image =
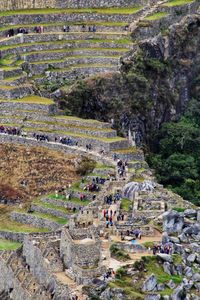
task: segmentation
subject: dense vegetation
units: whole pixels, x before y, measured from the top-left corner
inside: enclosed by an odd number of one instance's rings
[[[200,103],[198,100],[195,99],[191,100],[185,113],[179,121],[167,123],[163,125],[158,135],[158,142],[156,149],[154,149],[154,153],[151,154],[148,159],[151,167],[155,169],[158,180],[163,184],[186,199],[192,201],[195,205],[200,205]]]

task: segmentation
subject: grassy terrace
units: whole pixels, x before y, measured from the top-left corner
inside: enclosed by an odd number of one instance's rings
[[[15,242],[10,240],[0,239],[0,251],[5,250],[15,250],[21,246],[21,243]]]
[[[155,13],[151,15],[145,17],[144,20],[151,21],[159,20],[160,19],[168,15],[166,14],[168,13],[162,12],[159,12]]]
[[[96,25],[98,30],[99,25],[100,26],[111,27],[122,27],[127,25],[127,22],[112,22],[96,21],[98,22],[92,21],[85,21],[67,22],[67,21],[64,23],[39,23],[37,24],[38,26],[49,27],[53,26],[54,27],[63,27],[63,25],[76,26],[80,26],[85,25],[89,26],[90,25]],[[22,24],[12,25],[8,25],[1,27],[0,26],[0,31],[8,30],[12,28],[14,29],[17,28],[21,27],[28,28],[33,28],[36,26],[36,23],[33,23],[29,24]]]
[[[60,63],[70,60],[68,61],[75,59],[84,58],[88,59],[86,58],[105,58],[103,57],[110,58],[114,58],[119,59],[120,57],[120,55],[99,55],[95,56],[89,55],[75,55],[71,56],[68,56],[62,59],[45,60],[39,61],[30,62],[30,64],[36,65],[38,64],[55,63],[60,62]]]
[[[30,214],[39,218],[48,219],[50,221],[52,221],[58,223],[60,225],[65,225],[67,222],[68,221],[64,218],[56,217],[49,214],[40,213],[36,212],[34,212]]]
[[[33,133],[38,132],[46,133],[61,134],[66,136],[70,136],[73,138],[91,139],[100,141],[106,143],[111,143],[116,142],[125,141],[125,139],[120,137],[113,137],[109,138],[97,137],[84,134],[80,134],[72,132],[70,132],[59,130],[50,130],[46,128],[35,128],[23,127],[23,129],[24,131]],[[19,127],[19,124],[11,123],[3,123],[3,121],[0,125],[1,126]]]
[[[27,233],[42,232],[46,232],[50,231],[48,229],[40,228],[32,227],[34,226],[19,223],[8,218],[4,218],[6,219],[1,219],[0,226],[0,231],[18,232]]]
[[[94,131],[103,132],[103,133],[106,132],[106,133],[113,132],[113,130],[109,128],[100,128],[98,129],[94,127],[87,127],[83,125],[79,126],[74,125],[72,124],[60,123],[56,121],[54,122],[40,121],[42,122],[38,121],[27,121],[26,124],[28,123],[32,124],[45,125],[54,125],[62,127],[66,127],[70,129],[71,128],[79,130],[83,129],[82,130]]]
[[[114,8],[78,8],[74,9],[70,8],[59,9],[53,8],[39,9],[20,10],[10,11],[2,11],[0,12],[0,16],[7,16],[22,15],[26,15],[45,14],[69,14],[88,13],[107,14],[111,15],[114,14],[118,14],[122,15],[123,14],[128,15],[133,14],[139,11],[142,7],[138,6],[134,7],[128,8],[112,7]]]
[[[84,206],[86,206],[91,202],[87,200],[85,200],[82,201],[78,198],[71,198],[70,200],[66,199],[66,197],[62,195],[58,195],[58,196],[57,198],[55,194],[51,194],[47,196],[49,197],[47,198],[55,200],[60,200],[72,203],[77,204]]]
[[[54,104],[54,101],[50,99],[42,97],[36,96],[29,96],[19,99],[11,100],[9,101],[1,99],[0,102],[4,102],[17,103],[36,104],[40,104],[47,105]]]
[[[96,124],[103,124],[103,123],[97,120],[89,119],[83,119],[78,117],[72,116],[66,116],[62,115],[64,116],[60,115],[62,116],[56,116],[55,118],[60,120],[64,119],[65,120],[72,121],[76,121],[80,122],[84,121],[84,123],[87,122],[87,123]]]
[[[66,208],[59,206],[59,202],[57,207],[57,205],[54,205],[49,203],[43,202],[39,200],[36,201],[34,201],[33,204],[40,206],[40,207],[52,209],[56,211],[62,212],[67,214],[71,214],[72,212],[73,211],[69,210]]]
[[[83,58],[89,59],[90,58],[103,58],[105,57],[101,55],[99,56],[92,56],[86,55],[88,56],[80,56],[78,57],[68,56],[62,59],[56,59],[48,60],[38,61],[30,62],[31,65],[40,65],[59,63],[63,63],[74,59]],[[116,55],[118,56],[106,56],[106,58],[112,58],[119,59],[120,55]],[[73,68],[73,63],[72,63],[68,66],[70,67],[72,66]],[[80,65],[79,63],[78,65]]]
[[[28,43],[11,45],[5,46],[1,46],[0,49],[1,50],[3,51],[15,48],[22,47],[27,47],[35,45],[48,45],[49,47],[52,45],[65,45],[71,43],[75,44],[75,43],[79,44],[80,43],[87,43],[85,42],[92,43],[109,43],[113,42],[116,44],[133,44],[130,39],[123,38],[123,39],[110,40],[108,39],[94,39],[76,40],[65,40],[50,42],[49,41],[45,42],[40,42]],[[67,50],[70,51],[70,49]],[[39,52],[38,50],[37,52]]]
[[[122,197],[120,204],[120,209],[121,209],[127,212],[129,211],[129,207],[133,204],[132,203],[129,199],[123,198]]]
[[[137,153],[137,148],[135,147],[129,147],[131,148],[121,149],[112,150],[112,152],[119,154],[126,154],[133,153]]]
[[[127,51],[127,48],[83,48],[79,47],[78,49],[55,49],[49,50],[33,51],[27,52],[23,54],[24,56],[33,55],[31,54],[50,53],[66,53],[70,52],[70,53],[74,51],[99,51],[114,51],[123,52]],[[73,54],[73,56],[68,56],[71,57],[84,57],[84,55],[76,55]],[[119,56],[117,55],[112,55],[111,57],[115,56]],[[89,56],[87,55],[85,55],[85,56]],[[101,55],[96,55],[99,56]],[[104,55],[106,55],[105,53]]]
[[[3,82],[11,82],[15,80],[19,79],[23,76],[21,75],[18,76],[8,77],[4,79],[3,78]]]
[[[179,6],[187,4],[193,2],[193,0],[171,0],[173,1],[169,1],[163,4],[162,5],[162,6],[169,7]]]

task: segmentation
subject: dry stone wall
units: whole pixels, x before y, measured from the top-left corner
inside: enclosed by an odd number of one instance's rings
[[[18,222],[25,224],[29,224],[35,227],[43,228],[47,228],[51,230],[56,230],[60,227],[57,223],[46,219],[40,218],[30,214],[23,214],[15,212],[12,212],[11,215],[11,219]]]
[[[126,7],[130,7],[135,5],[139,5],[145,1],[138,0],[134,0],[134,2],[130,0],[109,0],[111,1],[103,0],[99,1],[91,0],[80,0],[76,1],[72,0],[9,0],[3,1],[5,0],[0,0],[0,6],[2,11],[5,10],[11,10],[28,9],[49,8],[77,8],[98,7],[119,7],[123,6]]]

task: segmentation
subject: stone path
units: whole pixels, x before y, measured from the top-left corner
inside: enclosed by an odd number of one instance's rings
[[[66,285],[68,285],[70,290],[71,290],[71,294],[72,296],[74,295],[78,296],[78,300],[86,300],[87,298],[86,296],[82,294],[82,285],[78,285],[71,279],[67,276],[66,276],[65,272],[57,272],[59,273],[54,273],[54,274],[60,282],[61,282]]]

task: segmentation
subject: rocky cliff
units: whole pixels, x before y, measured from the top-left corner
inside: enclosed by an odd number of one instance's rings
[[[106,121],[114,119],[115,125],[118,130],[126,134],[129,129],[136,131],[136,138],[138,143],[145,140],[148,144],[163,122],[177,118],[184,109],[191,96],[191,87],[199,72],[200,66],[199,47],[200,49],[200,15],[190,15],[182,19],[181,22],[173,25],[166,31],[161,33],[154,38],[141,42],[138,47],[137,51],[130,53],[121,59],[121,71],[117,73],[110,73],[105,78],[105,74],[97,76],[77,82],[69,91],[63,91],[64,99],[60,102],[60,106],[73,114],[77,114],[84,117],[90,117],[92,114],[94,118]]]

